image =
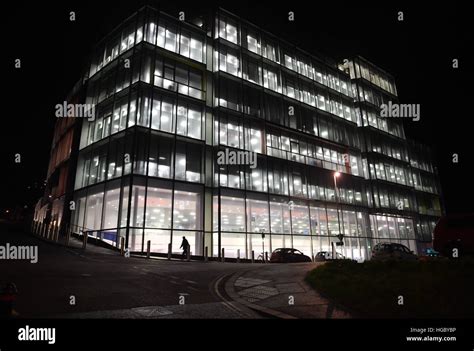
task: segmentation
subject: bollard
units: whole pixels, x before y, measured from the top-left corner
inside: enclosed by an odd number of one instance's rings
[[[171,259],[171,255],[172,247],[170,242],[168,245],[168,255],[167,259],[169,260]]]
[[[123,257],[124,256],[125,250],[125,239],[126,238],[122,237],[120,239],[120,253]]]
[[[186,259],[189,263],[190,259],[190,248],[188,247],[187,253],[187,257]]]
[[[151,240],[148,240],[147,243],[147,256],[148,260],[150,258],[151,248]]]
[[[237,263],[240,263],[240,249],[238,249],[237,252]]]
[[[223,247],[221,251],[222,251],[221,259],[223,263],[224,261],[225,263],[225,250]]]
[[[66,239],[65,246],[68,246],[69,244],[69,242],[72,230],[70,227],[66,233]]]
[[[87,244],[88,236],[88,232],[84,232],[83,235],[83,247],[82,247],[85,251]]]
[[[208,260],[208,248],[206,245],[205,250],[205,254],[204,261],[207,262]]]
[[[264,260],[266,260],[263,262],[267,263],[268,261],[268,252],[265,252],[265,256]]]
[[[254,263],[255,259],[254,258],[254,250],[252,250],[251,261],[251,263]]]

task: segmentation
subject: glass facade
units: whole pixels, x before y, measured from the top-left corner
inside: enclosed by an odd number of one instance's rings
[[[146,7],[112,33],[97,48],[91,59],[85,101],[95,105],[96,119],[82,123],[74,193],[76,208],[72,216],[72,225],[117,247],[122,236],[131,251],[144,252],[150,239],[152,252],[166,253],[170,243],[173,253],[180,253],[181,236],[185,236],[191,244],[191,254],[218,256],[224,247],[227,257],[248,258],[283,247],[295,248],[312,257],[321,251],[329,251],[341,233],[345,244],[336,248],[342,255],[361,261],[370,258],[371,247],[381,241],[399,242],[417,252],[417,241],[427,240],[433,217],[442,211],[437,196],[439,186],[429,164],[406,141],[401,124],[389,122],[377,116],[377,105],[397,95],[394,80],[362,59],[352,61],[347,72],[284,42],[223,10],[216,11],[213,21],[200,28]],[[217,152],[228,150],[256,153],[255,168],[245,164],[218,163]],[[336,184],[335,171],[340,173]]]

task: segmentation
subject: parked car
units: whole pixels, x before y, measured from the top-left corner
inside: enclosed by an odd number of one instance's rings
[[[278,248],[271,253],[270,262],[275,263],[281,263],[304,262],[311,262],[311,258],[309,256],[305,255],[300,251],[296,249],[288,248]]]
[[[389,259],[398,260],[416,260],[419,258],[411,250],[404,245],[397,243],[378,243],[373,247],[372,252],[372,260],[391,260]]]
[[[466,214],[464,215],[453,215],[441,217],[434,229],[433,236],[434,234],[433,248],[445,256],[451,258],[453,257],[454,249],[456,248],[458,252],[458,257],[465,255],[474,255],[474,214]]]
[[[318,252],[315,257],[315,261],[327,261],[335,259],[338,260],[343,260],[350,259],[346,257],[339,253],[336,253],[336,257],[334,259],[332,253],[329,251],[320,251],[322,252]]]

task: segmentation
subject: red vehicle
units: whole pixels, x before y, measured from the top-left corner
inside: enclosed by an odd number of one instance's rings
[[[474,214],[466,214],[464,215],[455,215],[445,216],[441,218],[436,225],[434,232],[433,248],[444,256],[453,257],[453,249],[457,247],[459,258],[463,255],[474,255]]]

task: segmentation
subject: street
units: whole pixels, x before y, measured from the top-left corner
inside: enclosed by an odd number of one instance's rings
[[[132,308],[151,306],[171,306],[182,307],[173,313],[174,317],[181,316],[191,318],[227,318],[258,317],[248,311],[242,312],[228,305],[223,299],[217,289],[217,282],[224,277],[238,271],[248,268],[248,264],[238,264],[211,262],[192,262],[120,257],[118,253],[102,248],[89,245],[86,251],[76,248],[68,248],[44,242],[27,234],[2,230],[0,237],[0,245],[4,246],[8,243],[19,246],[29,245],[38,245],[38,262],[14,260],[0,260],[0,281],[5,282],[14,282],[19,290],[14,310],[23,318],[80,316],[87,312],[95,312],[91,317],[109,317],[114,315],[119,318],[152,317],[149,312],[131,311]],[[111,310],[130,310],[128,314],[123,312],[110,315]]]
[[[305,274],[322,263],[267,264],[231,263],[158,259],[147,259],[139,257],[123,257],[117,252],[90,244],[83,250],[79,241],[72,239],[68,247],[45,241],[31,235],[2,226],[0,233],[0,247],[37,247],[37,261],[0,259],[0,280],[3,284],[12,282],[17,286],[18,294],[14,306],[14,310],[18,318],[213,318],[351,318],[348,314],[321,296],[304,282]]]

